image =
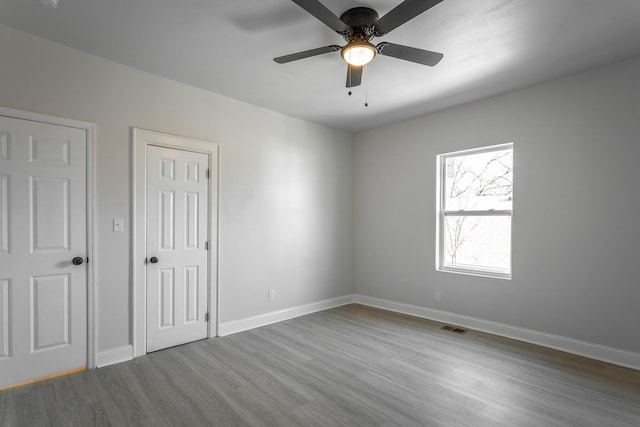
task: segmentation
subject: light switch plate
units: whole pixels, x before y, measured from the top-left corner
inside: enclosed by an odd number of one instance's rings
[[[113,221],[113,231],[116,232],[123,232],[124,230],[124,220],[121,218],[115,218]]]

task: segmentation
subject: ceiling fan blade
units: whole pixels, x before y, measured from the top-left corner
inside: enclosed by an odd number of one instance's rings
[[[392,30],[405,23],[429,9],[444,0],[405,0],[378,20],[374,25],[377,36],[391,32]]]
[[[333,13],[317,0],[291,0],[326,25],[341,35],[349,34],[352,30]]]
[[[428,66],[434,66],[440,62],[444,55],[442,53],[434,52],[398,44],[384,42],[377,45],[376,48],[379,54],[396,58]]]
[[[348,65],[346,84],[346,87],[349,88],[357,86],[361,84],[362,76],[363,66],[356,66]]]
[[[342,47],[335,45],[328,46],[312,49],[291,54],[275,58],[273,59],[277,63],[282,64],[306,58],[323,54],[338,51]]]

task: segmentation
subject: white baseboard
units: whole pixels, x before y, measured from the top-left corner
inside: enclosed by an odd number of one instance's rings
[[[124,346],[112,349],[97,353],[96,358],[96,367],[100,368],[122,362],[128,361],[133,359],[133,348],[131,344]]]
[[[279,322],[297,317],[332,308],[352,303],[354,302],[353,295],[346,296],[325,300],[304,305],[267,313],[243,319],[220,323],[218,332],[219,336],[224,336]]]
[[[324,310],[348,304],[355,303],[441,322],[518,340],[630,368],[640,370],[640,354],[565,337],[453,313],[361,295],[348,295],[341,297],[335,298],[223,323],[219,324],[219,336],[225,336]],[[128,345],[97,353],[95,366],[102,367],[130,360],[134,357],[132,345]]]
[[[360,295],[352,295],[352,301],[360,304],[419,317],[489,333],[530,343],[622,366],[640,370],[640,354],[565,337],[476,318],[433,309]]]

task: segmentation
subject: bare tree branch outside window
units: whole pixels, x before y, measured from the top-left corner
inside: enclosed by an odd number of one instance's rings
[[[464,245],[483,219],[481,216],[465,215],[465,212],[510,209],[513,196],[513,153],[511,149],[448,157],[445,164],[445,210],[459,212],[445,217],[444,232],[446,233],[445,248],[451,263],[451,267],[456,267],[459,249]]]

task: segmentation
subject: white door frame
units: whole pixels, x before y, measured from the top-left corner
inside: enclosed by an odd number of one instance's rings
[[[87,368],[92,369],[96,366],[97,336],[97,323],[95,317],[97,302],[97,294],[95,288],[95,279],[97,271],[97,261],[95,223],[95,182],[95,165],[96,161],[95,150],[97,131],[96,124],[77,120],[58,117],[9,108],[0,106],[0,116],[80,129],[85,131],[86,135],[87,152],[86,163],[87,168],[86,187],[87,230],[86,231],[88,264],[86,264],[87,272]]]
[[[218,173],[219,144],[212,142],[177,136],[143,129],[133,128],[132,141],[132,246],[132,326],[133,358],[146,355],[146,268],[145,264],[146,252],[146,202],[147,146],[151,145],[202,153],[209,155],[209,170],[212,171],[209,182],[208,231],[207,239],[209,243],[208,260],[209,273],[208,278],[208,300],[209,322],[207,326],[207,338],[218,336],[218,300]]]

